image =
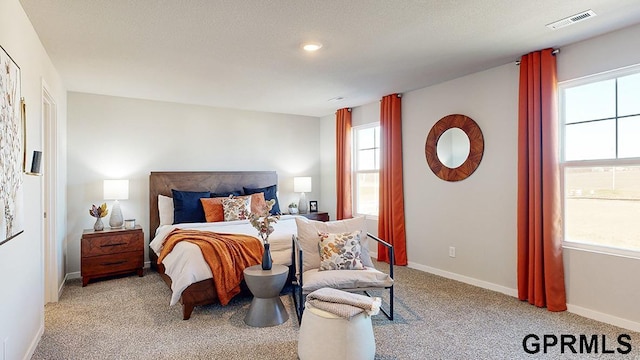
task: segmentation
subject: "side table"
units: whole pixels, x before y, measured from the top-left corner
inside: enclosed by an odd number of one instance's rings
[[[254,296],[244,321],[248,325],[256,327],[265,327],[278,325],[287,321],[289,316],[279,296],[280,292],[283,288],[288,277],[289,267],[274,263],[271,270],[262,270],[262,265],[255,265],[244,269],[244,279],[249,289]]]

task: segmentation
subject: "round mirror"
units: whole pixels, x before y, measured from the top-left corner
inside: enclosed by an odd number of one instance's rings
[[[456,127],[447,130],[439,137],[437,144],[437,155],[442,164],[450,168],[457,168],[465,162],[469,154],[470,148],[470,142],[465,132]]]
[[[433,125],[426,139],[425,154],[428,165],[435,175],[446,181],[459,181],[467,178],[477,169],[483,156],[484,146],[483,134],[476,122],[464,115],[454,114],[443,117]]]

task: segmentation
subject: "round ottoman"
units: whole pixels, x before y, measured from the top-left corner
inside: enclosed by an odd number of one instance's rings
[[[375,345],[375,340],[370,317],[364,312],[355,316],[348,320],[320,309],[314,308],[307,301],[301,322],[298,343],[298,355],[300,360],[350,359],[357,360],[374,359],[376,350]]]

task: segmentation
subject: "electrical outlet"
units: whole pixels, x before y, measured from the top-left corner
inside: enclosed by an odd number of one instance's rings
[[[455,251],[455,247],[449,247],[449,257],[455,258],[456,256]]]

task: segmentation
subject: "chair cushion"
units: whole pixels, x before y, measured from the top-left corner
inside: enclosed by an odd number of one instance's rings
[[[328,287],[348,291],[360,289],[377,287],[378,288],[393,286],[393,279],[387,274],[376,269],[367,267],[363,270],[334,270],[320,271],[316,268],[303,272],[303,292],[308,293],[324,287]]]
[[[361,261],[367,267],[374,267],[369,254],[368,247],[368,241],[366,235],[366,229],[364,217],[359,217],[342,220],[325,222],[310,220],[301,216],[295,218],[297,229],[298,240],[303,254],[303,271],[319,268],[321,259],[318,247],[320,240],[318,232],[333,233],[341,233],[361,230]]]
[[[333,233],[320,233],[319,249],[321,258],[320,271],[333,270],[363,270],[364,266],[361,260],[361,253],[360,236],[361,230],[357,230],[352,232],[335,234]]]

